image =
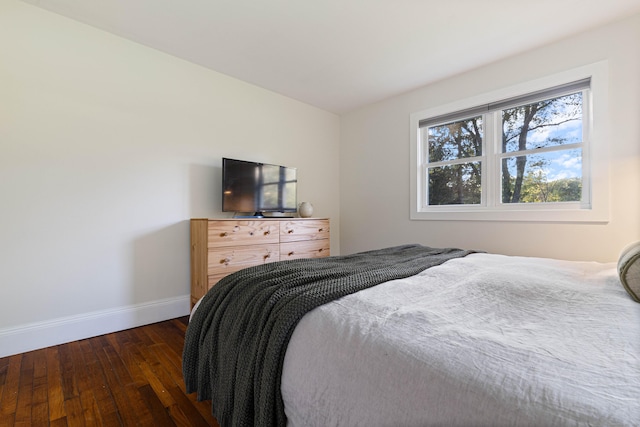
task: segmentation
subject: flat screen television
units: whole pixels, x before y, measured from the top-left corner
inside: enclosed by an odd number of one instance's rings
[[[265,212],[295,212],[297,208],[297,172],[296,168],[227,158],[223,158],[222,167],[222,211],[246,214],[251,216],[262,217]]]

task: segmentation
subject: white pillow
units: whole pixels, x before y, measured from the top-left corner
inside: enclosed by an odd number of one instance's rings
[[[621,253],[618,262],[618,274],[623,285],[633,300],[640,303],[640,241],[631,244],[624,248]]]

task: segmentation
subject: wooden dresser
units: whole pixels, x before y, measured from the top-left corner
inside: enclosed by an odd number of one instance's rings
[[[223,277],[244,268],[260,264],[282,260],[302,258],[324,257],[330,255],[330,220],[325,218],[288,218],[284,219],[274,218],[263,218],[259,219],[190,219],[191,235],[191,302],[192,306],[213,286]]]

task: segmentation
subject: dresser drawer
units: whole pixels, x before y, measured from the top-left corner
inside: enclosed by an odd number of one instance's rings
[[[209,249],[208,254],[208,284],[209,288],[223,277],[247,267],[278,261],[280,256],[278,244],[261,245],[241,246],[225,248],[217,248]]]
[[[306,220],[302,221],[285,221],[280,224],[280,242],[291,242],[322,239],[329,239],[330,233],[329,224],[329,220]]]
[[[218,248],[209,249],[208,254],[208,275],[216,274],[220,271],[225,271],[228,273],[232,269],[235,271],[246,267],[279,260],[279,245],[277,244],[267,244]]]
[[[253,221],[208,221],[208,248],[213,248],[229,246],[265,244],[272,243],[277,244],[279,241],[279,222],[259,221],[251,220]]]
[[[296,259],[301,258],[313,258],[326,257],[330,255],[330,239],[321,239],[319,240],[312,240],[295,242],[283,243],[280,244],[280,260]]]

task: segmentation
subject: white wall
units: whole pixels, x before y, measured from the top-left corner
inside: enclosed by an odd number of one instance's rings
[[[338,173],[330,173],[339,160],[339,117],[15,0],[0,1],[0,356],[187,314],[189,307],[189,218],[224,216],[220,211],[220,169],[222,156],[282,164],[299,168],[299,199],[313,202],[316,215],[332,218],[332,253],[339,253],[339,200]]]
[[[477,249],[506,254],[551,257],[573,260],[613,261],[628,242],[640,239],[640,102],[640,14],[627,19],[436,83],[357,110],[343,116],[341,124],[341,247],[343,253],[413,242],[437,247],[450,246]],[[592,224],[449,221],[409,221],[409,117],[411,113],[511,86],[606,59],[609,65],[610,134],[607,139],[611,156],[610,222],[606,224]]]

